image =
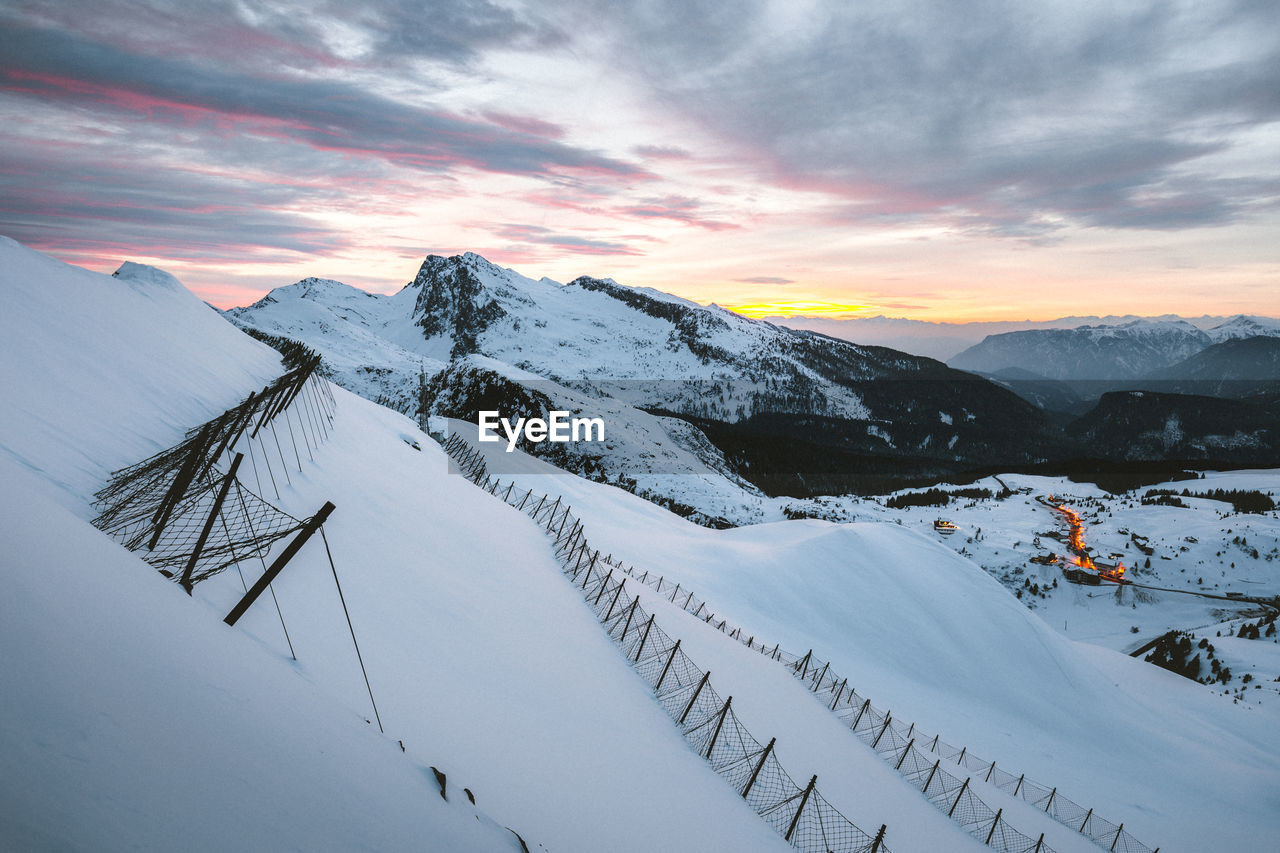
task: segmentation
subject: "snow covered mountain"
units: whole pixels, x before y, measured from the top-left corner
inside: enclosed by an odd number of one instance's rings
[[[244,590],[232,571],[197,585],[194,598],[92,526],[92,495],[112,471],[171,445],[281,372],[274,352],[236,331],[167,276],[135,266],[114,278],[72,268],[0,239],[0,376],[6,396],[0,419],[0,677],[11,700],[0,705],[0,850],[521,850],[510,826],[533,848],[558,851],[783,850],[792,849],[688,743],[562,574],[546,537],[529,518],[454,475],[441,449],[409,419],[340,389],[330,438],[301,458],[272,501],[300,518],[328,499],[337,505],[324,541],[305,546],[273,584],[298,658],[291,660],[275,611],[263,606],[230,628],[221,619]],[[801,653],[812,647],[884,707],[1085,804],[1165,853],[1248,848],[1280,830],[1275,706],[1244,706],[1122,654],[1066,640],[966,558],[901,525],[790,520],[721,532],[700,527],[621,490],[573,476],[514,451],[513,476],[571,502],[597,548],[698,589],[728,618]],[[733,700],[734,713],[757,735],[777,735],[775,755],[800,784],[817,774],[825,802],[865,829],[887,824],[886,847],[897,852],[990,850],[926,799],[782,666],[641,588],[645,604]],[[1093,842],[973,773],[965,785],[1002,813],[1005,822],[1060,853],[1097,851]],[[377,731],[334,581],[338,573],[386,734]],[[247,438],[240,451],[272,450]],[[444,798],[433,767],[449,775]]]
[[[1238,315],[1219,325],[1208,328],[1206,332],[1216,344],[1226,340],[1259,336],[1280,337],[1280,319],[1267,317]]]
[[[1178,318],[1138,319],[1120,324],[1079,326],[1075,328],[1034,329],[989,335],[979,343],[950,358],[948,364],[961,369],[1000,375],[1010,370],[1037,374],[1041,378],[1087,382],[1097,380],[1130,380],[1144,378],[1170,378],[1167,370],[1215,343],[1258,336],[1280,337],[1280,319],[1238,315],[1215,325],[1194,323]]]
[[[980,343],[988,336],[1020,331],[1054,329],[1074,329],[1086,325],[1120,325],[1136,321],[1153,322],[1187,322],[1204,331],[1216,342],[1230,336],[1243,336],[1280,333],[1280,318],[1239,315],[1229,318],[1208,315],[1192,317],[1167,314],[1156,316],[1071,316],[1042,321],[1010,321],[936,322],[880,316],[833,319],[818,317],[769,317],[764,319],[794,328],[817,331],[830,336],[864,344],[876,345],[947,361],[966,349]]]
[[[993,374],[1011,368],[1027,370],[1049,379],[1085,381],[1140,378],[1192,355],[1214,342],[1209,335],[1185,321],[1135,321],[1115,326],[1085,326],[1074,329],[1033,330],[992,335],[949,360],[950,366]]]
[[[1161,390],[1212,396],[1239,397],[1280,389],[1280,337],[1256,335],[1251,337],[1230,337],[1210,346],[1182,362],[1155,373],[1150,377],[1158,382],[1153,386]]]
[[[625,287],[607,279],[581,277],[568,284],[530,279],[471,254],[426,258],[412,282],[393,296],[368,295],[336,283],[310,280],[273,291],[256,304],[226,312],[240,326],[302,341],[322,352],[335,380],[358,393],[412,413],[429,410],[458,417],[475,417],[455,408],[445,412],[420,399],[419,388],[451,363],[482,356],[488,371],[525,381],[537,376],[556,385],[551,397],[578,396],[578,402],[607,399],[621,430],[680,448],[706,444],[691,428],[664,421],[681,435],[663,438],[627,407],[732,425],[774,445],[780,430],[868,458],[911,459],[918,471],[1037,459],[1052,450],[1053,438],[1044,417],[1013,394],[932,360],[756,321],[651,290]],[[475,381],[475,370],[454,370],[442,375],[450,381]],[[749,478],[750,458],[739,459],[735,469]],[[454,402],[475,398],[475,393],[453,393]],[[829,425],[824,430],[810,430],[814,417]],[[438,380],[431,384],[433,397],[445,391]],[[714,459],[703,459],[712,470],[722,466]]]

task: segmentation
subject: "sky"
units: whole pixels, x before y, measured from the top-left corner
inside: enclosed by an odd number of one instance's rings
[[[869,2],[656,0],[652,2],[182,2],[178,0],[0,1],[0,233],[75,264],[110,272],[124,259],[160,265],[219,307],[248,304],[273,287],[316,275],[387,293],[411,280],[424,255],[473,251],[534,278],[608,277],[757,315],[890,316],[949,321],[1035,319],[1084,314],[1280,314],[1280,4],[1273,0]]]

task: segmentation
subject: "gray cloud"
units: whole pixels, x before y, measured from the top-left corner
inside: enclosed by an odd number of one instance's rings
[[[753,165],[761,180],[847,198],[873,221],[921,220],[1034,237],[1067,224],[1146,228],[1191,227],[1231,222],[1274,194],[1271,164],[1255,161],[1250,174],[1228,184],[1206,180],[1185,186],[1206,156],[1229,149],[1251,128],[1260,128],[1280,116],[1280,5],[1264,2],[1203,2],[1182,9],[1163,4],[1022,3],[1005,1],[825,4],[788,24],[771,3],[726,4],[669,0],[627,5],[623,17],[611,3],[598,6],[616,38],[610,52],[662,103],[720,137],[730,157]]]
[[[277,208],[314,200],[311,188],[282,183],[261,184],[184,170],[158,170],[123,148],[67,149],[58,146],[48,153],[20,138],[0,136],[0,159],[6,166],[0,173],[0,232],[36,248],[61,249],[75,245],[77,252],[114,256],[123,245],[135,254],[215,261],[254,259],[264,261],[333,253],[349,246],[348,238],[301,216]]]
[[[646,175],[639,167],[534,134],[431,109],[407,105],[340,81],[253,76],[211,68],[191,61],[139,56],[52,30],[10,27],[0,30],[0,52],[5,58],[0,83],[7,91],[123,114],[145,114],[152,123],[190,124],[222,118],[243,124],[241,130],[363,157],[379,157],[403,166],[437,173],[466,168],[565,180],[580,174],[596,179],[637,179]]]
[[[530,225],[509,223],[491,227],[492,232],[501,237],[523,243],[550,246],[574,254],[601,255],[638,255],[643,253],[623,242],[585,238],[577,235],[559,234],[545,227]]]

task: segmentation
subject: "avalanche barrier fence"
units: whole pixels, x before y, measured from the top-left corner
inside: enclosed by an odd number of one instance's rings
[[[707,604],[681,585],[614,562],[611,555],[605,558],[608,564],[665,596],[670,592],[670,601],[735,640],[782,664],[857,735],[906,777],[918,783],[916,768],[924,766],[941,777],[942,791],[963,790],[967,804],[934,795],[927,782],[924,793],[937,806],[965,825],[974,836],[985,840],[1001,811],[993,811],[968,788],[975,777],[1044,811],[1050,817],[1114,853],[1158,853],[1124,830],[1124,825],[1108,821],[1050,787],[1008,772],[960,747],[956,747],[893,717],[891,711],[878,709],[831,669],[830,663],[814,659],[812,650],[801,656],[770,646],[715,617]],[[1028,836],[1020,836],[1001,849],[1037,853],[1050,849],[1040,841],[1032,842]],[[972,773],[962,781],[947,770],[953,764]],[[1001,821],[996,833],[1013,832]],[[998,846],[994,836],[988,846]]]
[[[585,553],[598,572],[608,569],[608,579],[617,573],[649,586],[670,602],[755,651],[783,664],[860,739],[909,781],[920,787],[922,795],[981,842],[1004,853],[1054,853],[1042,835],[1035,839],[1009,826],[1000,808],[993,810],[972,789],[976,779],[1026,802],[1112,853],[1158,853],[1124,830],[1124,823],[1114,824],[1049,787],[996,767],[996,762],[980,759],[965,748],[951,745],[893,717],[891,711],[876,708],[831,669],[830,663],[816,660],[812,651],[800,656],[767,644],[716,617],[706,602],[698,598],[687,588],[614,560],[612,553],[602,557],[588,549]],[[506,495],[498,494],[496,483],[488,477],[482,454],[456,435],[445,441],[445,448],[463,475],[508,503],[515,483],[508,484]],[[543,505],[551,496],[543,496],[532,513],[522,502],[519,508],[537,519],[546,514]],[[558,556],[564,561],[563,537],[543,522],[548,533],[556,538]],[[582,525],[566,509],[560,514],[571,520],[569,527]],[[963,779],[951,772],[953,765],[970,772]]]
[[[310,519],[300,520],[276,507],[239,482],[238,475],[243,454],[235,451],[239,444],[248,448],[257,479],[259,454],[274,484],[275,468],[269,460],[263,429],[271,430],[285,478],[290,475],[274,424],[281,419],[287,426],[299,472],[302,464],[292,427],[295,420],[309,453],[329,432],[335,403],[327,384],[315,376],[320,357],[312,354],[293,359],[292,369],[220,415],[189,431],[181,442],[138,463],[113,473],[107,484],[94,495],[99,514],[91,523],[132,551],[141,551],[144,559],[168,577],[175,579],[190,593],[194,585],[246,560],[262,559],[276,542],[308,528]],[[231,456],[226,474],[216,467],[225,456]],[[260,454],[253,451],[253,439],[258,441]]]
[[[710,683],[710,672],[699,669],[683,650],[679,639],[672,639],[626,589],[626,578],[611,567],[607,571],[599,553],[588,546],[581,523],[559,499],[515,491],[513,483],[502,484],[487,475],[483,457],[455,435],[443,442],[446,450],[467,479],[533,519],[551,540],[564,575],[577,589],[632,668],[652,688],[659,703],[678,726],[687,743],[745,799],[747,803],[793,847],[814,853],[887,853],[883,824],[874,836],[862,831],[826,800],[816,786],[817,776],[812,776],[804,786],[797,784],[781,765],[776,755],[776,737],[765,744],[749,734],[732,708],[732,697],[722,698]]]

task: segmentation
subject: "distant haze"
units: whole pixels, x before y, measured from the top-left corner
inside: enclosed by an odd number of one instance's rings
[[[1171,321],[1182,320],[1200,329],[1208,330],[1229,320],[1229,316],[1202,315],[1195,317],[1181,317],[1174,315],[1143,317],[1126,315],[1122,316],[1072,316],[1043,321],[1006,321],[957,323],[933,322],[881,316],[838,320],[810,317],[768,317],[767,321],[794,328],[807,329],[862,344],[888,347],[910,353],[946,361],[991,335],[1035,329],[1072,329],[1087,325],[1118,325],[1136,320]]]

